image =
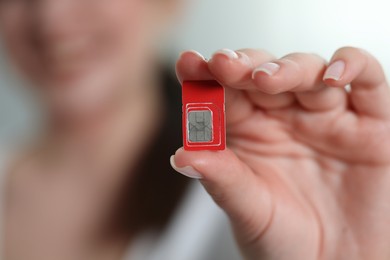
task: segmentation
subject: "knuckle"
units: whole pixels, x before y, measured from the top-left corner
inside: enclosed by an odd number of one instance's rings
[[[318,61],[322,63],[326,63],[326,59],[325,59],[320,55],[316,53],[312,53],[294,52],[296,53],[291,53],[283,57],[282,59],[298,61],[298,62],[303,61],[309,60],[314,62],[318,62]]]
[[[258,48],[259,49],[253,48],[244,48],[236,50],[240,52],[251,53],[255,53],[271,56],[273,56],[270,52],[264,49]]]
[[[341,56],[345,56],[353,58],[364,58],[366,59],[371,56],[367,51],[361,48],[349,46],[345,46],[340,48],[335,52],[335,55],[336,57]]]
[[[340,48],[336,51],[336,53],[349,52],[353,52],[360,51],[360,48],[351,46],[344,46]]]
[[[271,53],[263,49],[256,49],[245,48],[237,50],[236,51],[237,53],[246,55],[246,56],[255,61],[258,60],[267,61],[276,59],[275,58],[275,56]]]
[[[308,54],[307,53],[299,52],[293,52],[295,53],[290,53],[286,55],[281,58],[283,60],[288,60],[297,61],[307,58]]]
[[[277,87],[270,85],[263,85],[262,87],[261,85],[260,91],[267,94],[271,95],[275,95],[280,93],[281,91]]]

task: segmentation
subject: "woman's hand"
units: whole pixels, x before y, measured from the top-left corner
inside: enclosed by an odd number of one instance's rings
[[[198,177],[219,206],[223,208],[230,219],[242,252],[249,259],[365,259],[390,259],[390,94],[383,70],[378,62],[367,52],[354,48],[342,48],[335,53],[330,63],[315,55],[301,53],[291,54],[280,59],[276,59],[266,52],[248,49],[236,51],[223,50],[215,53],[209,62],[194,52],[184,52],[177,63],[177,72],[180,80],[202,80],[217,79],[226,89],[226,109],[228,141],[228,150],[217,152],[206,151],[190,152],[179,149],[172,159],[173,166],[180,172],[191,177]],[[344,90],[349,83],[352,90]]]

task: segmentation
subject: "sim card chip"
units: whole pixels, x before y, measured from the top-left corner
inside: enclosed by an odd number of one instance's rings
[[[197,111],[192,111],[188,113],[188,133],[189,141],[192,142],[211,142],[212,140],[212,114],[210,110],[201,110]]]
[[[226,147],[225,110],[225,101],[224,88],[216,81],[184,81],[182,89],[183,90],[182,101],[183,104],[182,111],[183,145],[185,150],[189,151],[212,150],[224,150]]]

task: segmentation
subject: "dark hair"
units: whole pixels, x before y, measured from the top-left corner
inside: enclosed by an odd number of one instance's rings
[[[118,206],[114,220],[114,224],[116,231],[122,234],[128,234],[135,235],[147,229],[153,229],[158,231],[162,231],[173,215],[187,188],[189,181],[188,179],[174,172],[169,163],[169,159],[182,144],[181,119],[181,88],[171,70],[164,70],[161,82],[164,83],[164,89],[167,112],[164,116],[163,125],[138,166],[136,174],[133,173],[125,185],[119,201]]]

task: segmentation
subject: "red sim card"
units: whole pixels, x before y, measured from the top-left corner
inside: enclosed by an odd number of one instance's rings
[[[226,146],[225,115],[225,96],[224,89],[217,81],[184,81],[182,90],[183,116],[183,141],[184,149],[189,151],[206,150],[224,150]]]

